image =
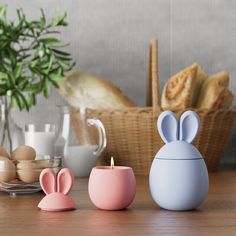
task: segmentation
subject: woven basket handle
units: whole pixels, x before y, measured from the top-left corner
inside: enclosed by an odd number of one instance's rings
[[[152,39],[149,46],[148,69],[147,67],[147,78],[146,97],[146,105],[148,106],[152,106],[153,108],[153,115],[156,116],[160,113],[160,104],[158,76],[158,43],[156,39]]]

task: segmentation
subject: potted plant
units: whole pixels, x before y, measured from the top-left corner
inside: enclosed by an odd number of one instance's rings
[[[44,97],[48,98],[50,94],[50,86],[58,87],[58,83],[64,76],[65,72],[71,70],[74,64],[70,54],[62,49],[68,45],[62,43],[58,36],[60,32],[59,28],[67,25],[66,18],[66,13],[48,22],[42,9],[41,10],[41,15],[38,20],[28,20],[22,9],[16,10],[17,18],[13,21],[7,19],[7,4],[0,7],[0,96],[2,101],[1,110],[1,115],[2,127],[0,141],[1,147],[8,139],[10,152],[12,148],[11,132],[9,124],[9,113],[11,108],[18,107],[20,111],[25,109],[29,111],[31,107],[36,105],[37,101],[37,95],[43,93]]]

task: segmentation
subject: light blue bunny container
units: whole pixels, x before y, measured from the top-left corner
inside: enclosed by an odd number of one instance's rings
[[[178,211],[192,210],[199,206],[204,200],[208,193],[208,183],[209,185],[207,168],[203,159],[200,153],[191,143],[197,134],[199,129],[200,124],[198,114],[192,111],[187,111],[181,115],[179,122],[174,112],[166,111],[159,116],[157,124],[159,133],[165,144],[156,155],[153,161],[150,172],[149,179],[150,191],[154,200],[161,208]]]

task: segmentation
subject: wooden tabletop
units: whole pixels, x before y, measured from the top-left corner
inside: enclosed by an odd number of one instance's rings
[[[74,235],[78,236],[89,235],[109,235],[113,236],[118,235],[122,236],[131,235],[157,235],[161,234],[172,235],[236,235],[236,169],[229,171],[221,171],[216,173],[210,174],[210,189],[209,194],[204,204],[200,206],[198,210],[186,212],[174,212],[163,210],[156,206],[150,196],[148,186],[148,176],[137,176],[137,192],[136,197],[133,203],[127,210],[117,211],[105,211],[96,209],[89,200],[87,189],[87,185],[88,179],[77,179],[71,195],[77,203],[77,210],[64,212],[43,212],[38,209],[37,205],[44,194],[40,193],[32,195],[20,196],[12,197],[5,193],[0,193],[0,236],[17,235],[38,235],[42,236],[51,235]]]

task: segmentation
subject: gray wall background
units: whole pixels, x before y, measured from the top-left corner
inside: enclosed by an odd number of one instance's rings
[[[150,38],[155,37],[159,39],[159,68],[160,82],[161,88],[170,75],[196,61],[203,67],[208,74],[212,74],[224,69],[229,70],[231,77],[231,89],[236,95],[236,69],[235,65],[236,51],[236,1],[232,0],[118,0],[39,0],[35,1],[23,0],[0,0],[0,4],[9,4],[9,18],[15,18],[15,9],[22,7],[28,16],[32,18],[39,16],[40,8],[44,9],[49,19],[67,10],[69,26],[63,31],[61,37],[70,44],[69,50],[76,61],[76,66],[81,69],[106,78],[118,86],[137,103],[141,106],[145,104],[145,88],[147,49]],[[56,91],[52,89],[52,95],[48,102],[40,97],[37,106],[28,113],[16,111],[13,114],[16,121],[20,126],[30,122],[42,123],[47,122],[56,122],[57,118],[55,105],[66,103]],[[236,135],[233,135],[225,156],[224,162],[236,163],[235,152]]]

